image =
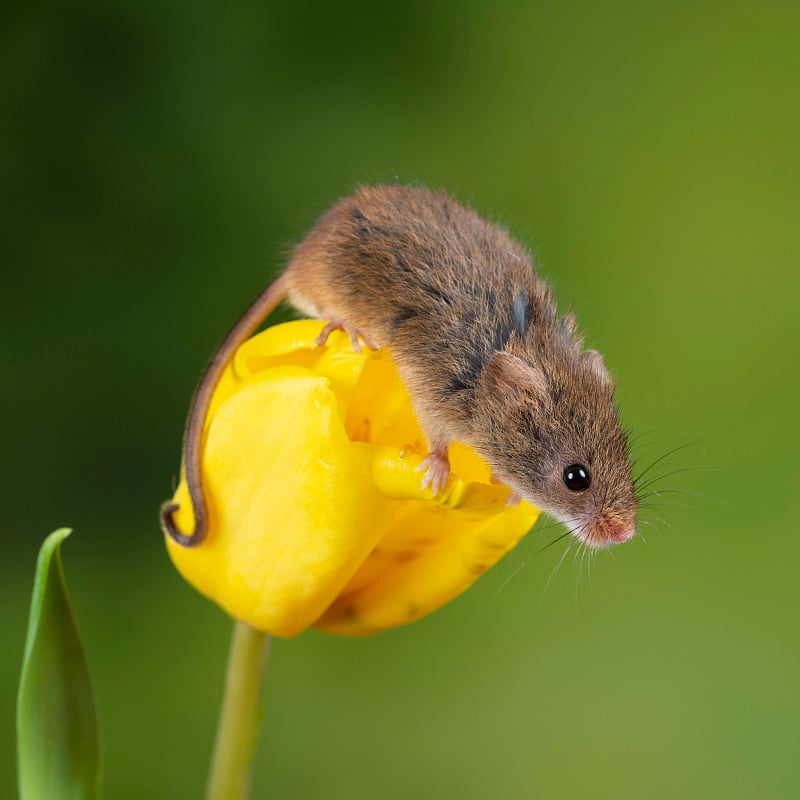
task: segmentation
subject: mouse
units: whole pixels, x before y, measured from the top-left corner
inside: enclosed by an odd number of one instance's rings
[[[299,311],[326,322],[316,344],[323,347],[332,330],[345,330],[355,350],[386,348],[392,357],[426,439],[428,453],[420,465],[421,485],[438,495],[449,477],[448,447],[453,441],[469,445],[490,465],[493,481],[510,487],[509,502],[528,501],[564,525],[587,547],[601,548],[627,541],[635,535],[637,503],[626,436],[614,402],[615,384],[598,350],[585,349],[573,312],[558,315],[553,291],[537,272],[530,254],[503,229],[442,191],[398,184],[362,187],[327,210],[293,251],[284,271],[254,300],[213,353],[192,400],[183,440],[183,464],[195,521],[192,533],[181,533],[172,519],[178,505],[168,501],[161,508],[161,527],[170,538],[186,547],[199,544],[208,532],[208,514],[201,482],[201,436],[213,389],[236,350],[284,298]]]

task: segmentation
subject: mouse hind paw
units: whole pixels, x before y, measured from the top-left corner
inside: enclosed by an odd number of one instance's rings
[[[378,346],[361,330],[351,326],[342,320],[337,319],[333,319],[327,323],[315,341],[316,346],[321,347],[325,345],[330,335],[333,331],[340,330],[346,333],[349,337],[353,351],[357,353],[361,353],[361,348],[359,339],[371,350],[379,350]]]

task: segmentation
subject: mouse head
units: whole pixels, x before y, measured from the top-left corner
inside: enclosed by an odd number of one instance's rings
[[[492,466],[494,477],[569,527],[580,540],[591,547],[603,547],[629,540],[635,532],[636,497],[631,479],[626,437],[620,426],[613,402],[614,387],[600,354],[592,350],[581,352],[567,345],[549,362],[532,365],[523,353],[497,352],[489,359],[478,381],[476,407],[486,409],[486,418],[477,419],[476,447]]]

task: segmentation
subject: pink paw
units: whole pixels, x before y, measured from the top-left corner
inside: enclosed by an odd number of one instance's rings
[[[517,491],[510,489],[509,494],[506,499],[505,504],[508,507],[517,507],[523,498]],[[505,485],[502,481],[498,479],[492,474],[490,477],[490,483],[497,485]]]
[[[510,490],[510,492],[506,499],[505,506],[514,508],[519,505],[523,498],[519,493],[514,490]]]
[[[447,451],[435,450],[429,453],[422,461],[416,471],[424,471],[425,473],[421,482],[421,489],[430,488],[434,495],[437,495],[446,484],[449,476],[450,468]]]

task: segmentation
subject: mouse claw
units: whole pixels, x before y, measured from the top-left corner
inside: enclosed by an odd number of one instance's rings
[[[356,352],[360,352],[359,339],[369,350],[376,351],[380,349],[380,347],[360,329],[355,329],[345,328],[350,337],[351,343]]]
[[[340,320],[333,320],[327,323],[315,341],[315,346],[320,347],[325,345],[330,335],[333,331],[340,330],[346,333],[349,337],[352,349],[356,353],[361,353],[361,348],[359,339],[371,350],[377,350],[379,349],[370,338],[361,331],[348,325],[344,322]]]
[[[443,489],[447,482],[449,476],[450,468],[449,461],[446,449],[431,451],[421,462],[416,471],[425,472],[420,485],[420,489],[430,488],[435,497]]]
[[[353,335],[346,327],[343,322],[336,320],[332,320],[326,324],[314,342],[315,346],[320,347],[325,346],[331,333],[338,330],[345,331],[350,335],[351,344],[356,352],[361,352],[357,341],[353,344]]]

